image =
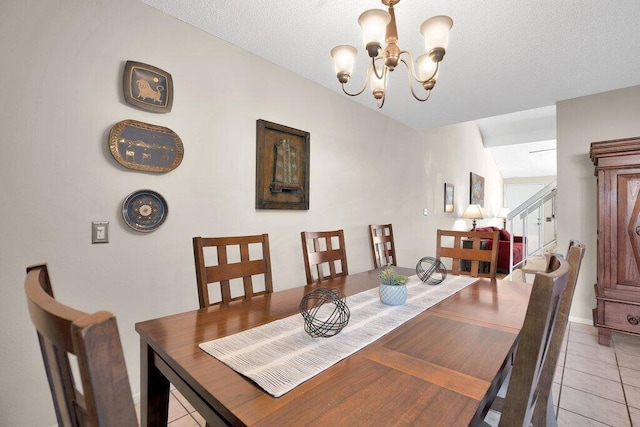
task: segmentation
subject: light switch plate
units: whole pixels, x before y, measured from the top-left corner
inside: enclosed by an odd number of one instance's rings
[[[109,243],[109,222],[105,221],[93,221],[92,224],[92,244],[101,243]]]

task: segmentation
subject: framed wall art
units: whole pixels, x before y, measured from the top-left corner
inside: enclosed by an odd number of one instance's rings
[[[477,204],[484,208],[484,177],[483,177],[472,172],[470,174],[470,204]]]
[[[159,68],[143,63],[132,61],[126,61],[123,77],[123,89],[125,101],[128,103],[144,110],[160,113],[167,113],[171,111],[173,98],[173,84],[171,74]]]
[[[310,133],[263,120],[257,120],[256,165],[256,209],[276,209],[309,210]]]
[[[132,120],[125,120],[118,123],[111,128],[109,135],[109,146],[111,153],[117,162],[130,169],[151,172],[168,172],[178,167],[182,161],[184,154],[184,150],[182,142],[178,135],[169,128]]]
[[[445,183],[444,186],[444,212],[449,213],[455,212],[454,211],[454,185],[452,184]]]

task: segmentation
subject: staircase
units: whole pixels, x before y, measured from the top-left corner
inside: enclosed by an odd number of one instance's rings
[[[557,241],[556,203],[557,187],[557,181],[554,181],[532,196],[519,206],[511,211],[507,218],[507,228],[511,234],[511,244],[513,248],[513,234],[526,236],[526,242],[522,261],[514,265],[512,251],[510,255],[510,273],[513,278],[513,271],[520,269],[524,279],[524,273],[538,271],[546,269],[546,251],[555,248]]]

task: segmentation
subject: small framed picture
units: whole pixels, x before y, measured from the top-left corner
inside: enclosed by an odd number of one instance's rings
[[[173,84],[171,74],[159,68],[143,63],[132,61],[127,61],[125,67],[123,75],[123,89],[125,101],[128,103],[144,110],[160,113],[167,113],[171,111],[173,98]]]
[[[472,172],[470,174],[470,204],[477,204],[484,208],[484,177],[483,177]]]
[[[455,212],[454,211],[454,186],[453,184],[445,183],[444,186],[444,212],[449,213]]]

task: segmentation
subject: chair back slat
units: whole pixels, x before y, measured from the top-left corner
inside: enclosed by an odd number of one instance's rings
[[[397,264],[392,224],[384,224],[380,225],[369,225],[370,237],[374,267],[375,268],[379,268],[388,265],[396,266]]]
[[[551,259],[549,264],[551,272],[536,274],[524,322],[521,331],[512,372],[499,425],[504,426],[528,426],[532,420],[534,409],[542,387],[548,385],[541,382],[541,376],[545,363],[549,357],[550,344],[558,317],[561,299],[568,282],[570,268],[568,262],[554,255]]]
[[[310,232],[302,232],[301,236],[307,284],[335,278],[348,275],[348,269],[343,229],[334,231]],[[331,238],[337,238],[339,247],[335,249]],[[323,266],[328,264],[329,270],[329,274],[325,276]],[[317,271],[317,279],[314,280],[312,270]],[[336,266],[338,262],[340,263],[340,272]],[[311,241],[312,251],[309,247],[309,241]]]
[[[242,262],[220,265],[206,266],[206,273],[208,282],[211,283],[218,281],[228,281],[235,278],[248,277],[250,278],[254,275],[264,274],[266,271],[264,260],[252,260]]]
[[[31,318],[37,332],[47,376],[59,426],[137,426],[138,424],[119,334],[115,317],[110,313],[103,311],[92,314],[88,314],[59,303],[54,297],[46,264],[28,268],[24,286]],[[69,360],[69,353],[76,356],[83,395],[76,387]]]
[[[436,259],[451,258],[451,268],[449,272],[455,275],[469,275],[473,277],[487,277],[492,279],[496,278],[499,231],[486,232],[470,231],[462,231],[441,230],[437,230],[437,238]],[[480,271],[481,263],[489,263],[489,272],[483,272]],[[468,270],[461,267],[463,260],[470,264],[470,268]],[[489,249],[482,249],[483,241],[492,247]],[[453,239],[453,243],[450,245],[446,244]],[[465,242],[470,242],[466,244],[472,247],[465,247]]]
[[[199,304],[201,309],[214,304],[227,303],[234,300],[243,299],[249,299],[257,295],[261,295],[273,292],[271,272],[269,242],[267,233],[261,235],[224,237],[193,237],[193,244]],[[205,265],[205,248],[215,248],[217,256],[217,265]],[[221,299],[215,302],[210,302],[209,285],[213,283],[219,283]],[[232,297],[231,286],[231,279],[242,279],[242,288],[243,292],[240,296]],[[262,258],[253,260],[250,259],[250,244],[261,245]],[[240,261],[229,263],[228,251],[230,247],[237,247],[240,255]],[[264,275],[264,290],[254,291],[253,276]]]

